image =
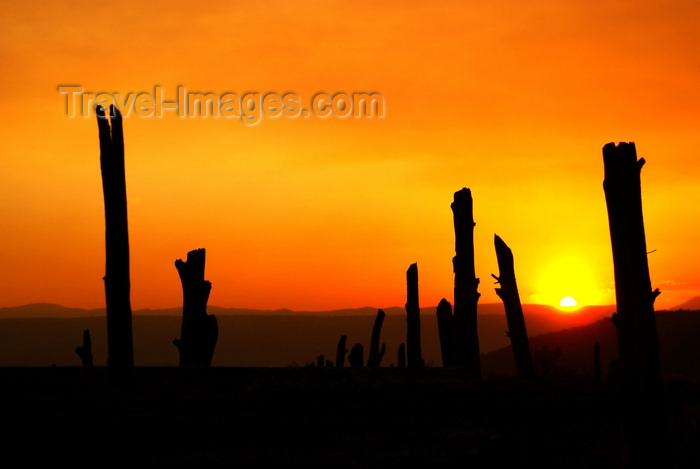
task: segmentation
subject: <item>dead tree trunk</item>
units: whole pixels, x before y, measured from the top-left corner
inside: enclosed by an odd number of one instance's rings
[[[363,350],[363,346],[357,342],[352,348],[348,356],[348,360],[351,367],[356,368],[363,367],[364,365]]]
[[[607,206],[613,257],[617,312],[612,317],[618,333],[619,359],[625,384],[630,389],[638,389],[644,392],[659,393],[661,388],[661,379],[658,340],[654,308],[654,302],[660,290],[652,291],[647,256],[641,197],[641,169],[646,161],[641,157],[638,161],[634,143],[610,143],[604,146],[603,151],[605,178],[603,184]]]
[[[398,357],[397,366],[400,368],[405,368],[406,366],[406,358],[405,343],[402,342],[399,346],[398,351]]]
[[[370,349],[366,367],[379,367],[380,365],[386,349],[386,345],[383,343],[380,351],[379,347],[381,330],[385,316],[383,310],[379,309],[375,321],[371,337]]]
[[[74,352],[80,357],[83,366],[88,367],[93,366],[93,357],[91,347],[91,338],[89,329],[84,329],[82,337],[82,345],[77,347]]]
[[[188,252],[186,262],[179,259],[174,262],[181,280],[183,292],[183,312],[181,330],[181,338],[173,340],[174,345],[178,348],[180,355],[180,367],[210,367],[218,336],[218,324],[215,316],[207,314],[206,310],[211,288],[211,282],[204,280],[205,262],[205,249],[198,249]]]
[[[341,335],[340,339],[337,345],[336,356],[336,367],[340,368],[344,368],[345,357],[348,351],[346,348],[346,344],[347,336],[345,335]]]
[[[324,355],[319,355],[317,358],[316,366],[320,368],[325,366],[325,359]]]
[[[533,365],[525,323],[514,271],[514,258],[511,250],[498,235],[494,235],[495,248],[499,270],[499,276],[492,275],[502,287],[494,289],[504,304],[508,327],[507,334],[511,341],[517,376],[522,379],[528,379],[533,377]]]
[[[617,330],[619,353],[619,362],[623,376],[622,398],[623,424],[629,467],[662,466],[666,458],[662,401],[662,380],[660,368],[659,349],[654,307],[655,298],[660,294],[658,288],[652,292],[647,256],[641,197],[641,169],[646,161],[641,157],[638,161],[634,143],[610,143],[603,146],[604,175],[603,185],[607,207],[612,248],[617,311],[611,318]]]
[[[455,359],[457,365],[466,370],[469,376],[480,379],[481,375],[479,344],[477,329],[477,306],[480,295],[478,291],[479,280],[475,274],[474,249],[474,235],[473,202],[470,189],[464,188],[454,194],[454,200],[451,206],[453,213],[455,233],[455,255],[453,259],[453,268],[455,276],[454,301],[454,315],[453,319]]]
[[[455,366],[454,351],[454,334],[452,310],[452,306],[447,300],[443,298],[438,305],[436,312],[438,329],[443,367],[451,367]]]
[[[424,366],[421,349],[420,324],[420,313],[418,291],[418,278],[417,263],[411,264],[407,272],[407,301],[405,307],[407,314],[407,364],[409,368],[418,368]]]
[[[111,117],[108,121],[102,106],[96,108],[100,146],[100,160],[105,210],[106,272],[104,279],[105,285],[108,346],[108,366],[117,369],[133,369],[132,314],[130,300],[130,282],[129,249],[124,154],[122,115],[114,105],[110,107]]]

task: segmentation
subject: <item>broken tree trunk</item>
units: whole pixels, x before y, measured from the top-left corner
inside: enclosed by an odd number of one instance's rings
[[[418,291],[418,277],[417,262],[410,265],[406,275],[407,279],[407,300],[405,307],[407,314],[407,339],[406,343],[407,361],[408,368],[418,368],[424,366],[421,349],[420,324],[420,313]]]
[[[345,335],[341,335],[340,339],[337,345],[336,356],[336,364],[335,366],[339,368],[343,368],[344,366],[345,357],[348,351],[346,348],[346,344],[347,336]]]
[[[371,337],[369,356],[367,362],[367,367],[379,367],[380,365],[386,349],[386,345],[383,343],[380,351],[379,346],[381,330],[385,316],[384,310],[379,309],[375,320]]]
[[[475,273],[474,250],[474,235],[473,202],[470,189],[464,188],[454,194],[454,200],[451,206],[453,212],[455,235],[455,255],[453,259],[453,269],[455,276],[453,324],[454,332],[454,347],[456,364],[467,371],[468,375],[474,378],[481,378],[479,343],[477,329],[477,306],[480,295],[478,291],[479,280]]]
[[[100,146],[100,161],[105,211],[106,271],[104,278],[106,301],[108,351],[107,363],[110,368],[127,369],[133,368],[132,314],[130,300],[130,282],[129,249],[124,154],[122,115],[115,106],[110,106],[110,121],[105,115],[105,111],[101,106],[97,106],[96,111],[98,125]]]
[[[654,308],[654,302],[660,290],[652,291],[647,256],[641,197],[641,169],[646,161],[641,157],[638,161],[634,142],[618,144],[610,143],[603,146],[603,153],[605,178],[603,184],[606,199],[613,256],[617,312],[612,317],[617,330],[620,363],[625,384],[630,389],[638,389],[644,392],[658,393],[661,389],[661,379],[658,340]]]
[[[364,367],[363,348],[361,344],[357,343],[352,348],[348,356],[348,360],[352,368]]]
[[[397,366],[400,368],[405,368],[406,366],[406,360],[405,343],[402,342],[399,346],[398,351],[398,357]]]
[[[88,367],[93,366],[93,358],[91,346],[91,338],[89,329],[84,329],[82,336],[82,345],[77,347],[74,352],[80,357],[83,366]]]
[[[514,258],[511,250],[498,235],[494,235],[494,240],[499,272],[499,276],[492,275],[502,287],[494,289],[504,304],[508,327],[507,334],[511,341],[517,376],[522,379],[533,378],[533,365],[523,313],[514,272]]]
[[[181,330],[181,338],[173,340],[174,345],[178,348],[180,355],[179,365],[183,367],[210,367],[218,336],[218,324],[215,316],[206,314],[207,304],[211,289],[211,282],[204,280],[205,262],[206,253],[205,249],[199,249],[188,252],[186,262],[179,259],[175,261],[175,266],[180,277],[183,291],[183,310]]]
[[[324,355],[319,355],[317,358],[316,366],[320,368],[325,366],[325,359]]]
[[[654,302],[660,290],[652,291],[647,256],[641,197],[641,169],[646,161],[641,157],[638,161],[634,143],[620,143],[617,147],[613,142],[603,146],[604,174],[603,186],[606,200],[613,257],[617,312],[611,318],[617,330],[619,353],[619,362],[623,378],[621,403],[622,407],[624,436],[629,467],[662,467],[666,462],[666,456],[659,349],[654,307]]]
[[[443,367],[451,367],[455,366],[454,353],[454,332],[453,325],[452,306],[447,300],[443,298],[438,305],[436,311],[438,331],[440,343]]]

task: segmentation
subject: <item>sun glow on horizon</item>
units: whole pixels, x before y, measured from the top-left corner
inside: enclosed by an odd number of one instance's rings
[[[554,259],[543,265],[538,274],[536,283],[537,293],[532,295],[532,300],[539,304],[551,305],[566,313],[571,313],[579,310],[585,305],[593,305],[600,304],[605,295],[593,263],[584,256],[572,253]]]

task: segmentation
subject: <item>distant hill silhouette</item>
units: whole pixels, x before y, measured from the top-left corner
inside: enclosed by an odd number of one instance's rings
[[[220,317],[221,336],[213,362],[213,366],[285,366],[293,364],[304,365],[322,353],[332,358],[341,333],[348,335],[348,339],[368,345],[375,316],[343,316],[339,317],[231,315]],[[106,360],[106,319],[101,317],[63,319],[44,318],[0,319],[0,366],[45,366],[53,364],[64,366],[80,366],[80,360],[73,350],[80,344],[82,331],[87,328],[91,329],[95,364],[102,367]],[[527,317],[532,349],[560,347],[563,353],[558,364],[582,373],[592,373],[593,344],[597,341],[601,343],[601,357],[604,377],[610,363],[617,356],[617,345],[614,327],[607,318],[588,325],[553,331],[554,324],[541,314]],[[700,311],[662,311],[657,314],[663,368],[666,373],[692,374],[700,377],[700,342],[696,339],[700,334]],[[180,318],[176,316],[135,316],[134,321],[134,336],[136,364],[142,366],[177,366],[178,355],[170,340],[179,334]],[[480,317],[479,328],[484,375],[514,373],[512,356],[505,333],[505,317],[500,315],[485,315]],[[426,361],[435,366],[441,365],[435,315],[424,315],[422,319],[422,340]],[[398,315],[387,315],[382,332],[382,341],[387,343],[387,351],[394,351],[405,338],[405,317]],[[394,354],[387,353],[386,366],[394,362]]]
[[[700,297],[695,297],[678,306],[669,309],[672,310],[691,310],[695,311],[700,310]]]
[[[369,306],[365,307],[323,311],[299,311],[287,309],[267,310],[240,308],[227,308],[215,306],[208,306],[209,314],[222,315],[254,315],[277,316],[329,316],[333,317],[344,316],[376,316],[378,309],[383,309],[386,315],[398,315],[405,316],[406,312],[404,307],[394,306],[378,308]],[[0,319],[11,318],[75,318],[105,316],[105,308],[86,309],[82,308],[69,308],[58,304],[46,303],[34,303],[13,307],[0,307]],[[531,304],[523,306],[526,315],[547,315],[552,316],[552,320],[563,325],[581,325],[612,314],[616,308],[612,305],[598,306],[587,306],[571,313],[564,313],[552,306]],[[181,316],[182,307],[173,307],[158,309],[141,309],[132,311],[134,315],[151,316]],[[498,303],[479,304],[478,315],[504,314],[503,304]],[[421,306],[421,316],[435,314],[436,306]]]
[[[603,378],[608,373],[611,362],[616,358],[618,353],[615,327],[609,319],[602,319],[591,324],[536,336],[531,338],[530,345],[533,351],[545,347],[549,349],[560,348],[562,353],[557,362],[565,371],[592,375],[593,367],[593,349],[595,342],[599,342],[601,349],[601,365]],[[656,313],[659,338],[662,372],[667,377],[676,376],[700,378],[700,342],[697,338],[700,334],[700,311],[661,311]],[[485,370],[485,375],[516,375],[510,346],[482,355],[482,365]]]
[[[220,336],[212,366],[275,366],[304,365],[313,361],[320,354],[333,358],[340,334],[347,334],[349,343],[359,342],[368,348],[376,311],[369,315],[358,316],[242,315],[219,315]],[[80,358],[73,352],[80,343],[83,329],[90,328],[95,366],[106,365],[106,317],[94,316],[79,318],[22,318],[0,319],[0,366],[80,366]],[[602,374],[606,376],[610,363],[617,355],[617,341],[614,327],[609,319],[599,319],[587,325],[578,326],[571,318],[528,313],[526,319],[532,350],[559,347],[562,351],[558,364],[569,370],[590,374],[593,367],[593,344],[597,341],[601,346]],[[700,377],[700,311],[662,311],[657,313],[663,371],[667,376],[676,374]],[[153,316],[135,315],[134,320],[135,362],[137,366],[178,366],[178,353],[170,341],[179,334],[181,318],[177,316]],[[513,357],[505,334],[506,322],[504,314],[484,314],[479,316],[479,331],[484,377],[495,375],[514,375]],[[388,346],[383,365],[395,364],[396,351],[400,343],[405,341],[406,327],[405,314],[387,314],[382,331],[382,341]],[[429,365],[440,366],[441,362],[435,314],[426,308],[421,318],[423,355]]]
[[[371,307],[325,312],[301,313],[287,310],[263,311],[210,307],[209,311],[217,315],[219,322],[219,339],[212,366],[285,366],[293,364],[303,365],[314,360],[320,354],[333,358],[341,334],[347,334],[349,343],[361,343],[368,349],[377,309]],[[80,361],[74,350],[81,342],[82,331],[90,328],[95,366],[104,366],[106,362],[106,321],[104,310],[73,309],[51,304],[38,304],[0,310],[0,366],[80,366]],[[176,366],[179,358],[171,339],[179,336],[181,317],[179,308],[135,311],[133,319],[135,360],[136,366]],[[535,305],[524,305],[529,336],[570,328],[610,315],[611,307],[594,307],[575,315],[558,314],[554,308]],[[507,346],[509,342],[505,334],[507,327],[502,304],[486,304],[479,307],[479,335],[481,351],[485,353]],[[404,308],[383,308],[387,315],[382,332],[382,342],[386,343],[387,353],[382,365],[394,363],[399,344],[406,339],[406,321]],[[435,307],[424,307],[421,314],[423,355],[428,365],[441,366]]]

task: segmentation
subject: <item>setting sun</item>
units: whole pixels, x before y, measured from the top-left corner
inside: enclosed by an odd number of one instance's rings
[[[565,308],[574,308],[578,306],[577,301],[572,297],[569,296],[562,298],[560,302],[559,301],[559,306]]]

